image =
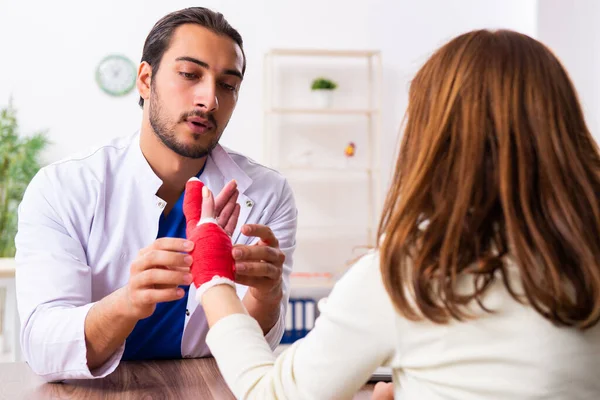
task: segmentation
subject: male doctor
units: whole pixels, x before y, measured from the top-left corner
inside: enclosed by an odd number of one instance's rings
[[[32,370],[49,381],[103,377],[115,370],[121,360],[167,359],[209,356],[205,340],[208,328],[203,310],[197,304],[190,271],[192,243],[185,240],[185,220],[181,209],[186,180],[196,175],[218,196],[219,224],[230,234],[234,243],[238,290],[249,313],[258,321],[273,349],[282,338],[295,240],[297,213],[291,188],[281,175],[217,144],[235,108],[246,65],[241,36],[220,14],[198,7],[171,13],[156,23],[146,39],[136,81],[144,114],[139,134],[113,141],[85,155],[69,158],[43,168],[29,185],[19,209],[16,286],[21,327],[20,337],[23,353]]]

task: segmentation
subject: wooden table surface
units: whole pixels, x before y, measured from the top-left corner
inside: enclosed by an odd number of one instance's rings
[[[135,399],[153,400],[158,399],[224,399],[228,400],[234,398],[221,376],[213,358],[200,359],[134,362],[122,362],[115,372],[104,379],[67,381],[63,383],[46,383],[32,372],[26,363],[10,363],[0,364],[0,398],[13,400],[22,399],[83,399],[87,400],[102,399],[120,399],[124,400]],[[354,400],[369,400],[373,389],[373,385],[366,385],[354,398]]]

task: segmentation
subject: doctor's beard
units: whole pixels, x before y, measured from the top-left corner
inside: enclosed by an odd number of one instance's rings
[[[212,114],[186,113],[179,118],[179,122],[185,122],[185,116],[195,115],[204,117],[212,122],[216,133],[208,146],[197,144],[187,145],[177,140],[175,133],[175,128],[178,123],[172,123],[167,116],[163,115],[160,98],[154,86],[151,98],[150,96],[149,113],[149,121],[153,130],[159,139],[170,149],[179,155],[187,158],[198,159],[207,156],[217,145],[221,135],[218,131],[217,124]]]

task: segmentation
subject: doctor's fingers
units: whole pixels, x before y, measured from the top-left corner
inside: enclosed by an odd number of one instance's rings
[[[264,261],[276,264],[283,264],[285,261],[285,254],[277,248],[263,245],[235,245],[233,249],[232,254],[236,262],[255,261]]]
[[[155,250],[161,250],[179,252],[187,252],[191,251],[194,247],[194,242],[185,239],[177,238],[164,237],[156,240],[150,245],[142,249],[138,253],[138,257],[144,255],[149,252]]]
[[[274,280],[278,280],[282,275],[282,268],[270,263],[262,262],[244,262],[240,263],[236,263],[235,267],[236,277],[246,276],[247,277],[251,277],[268,278]]]
[[[191,256],[185,253],[163,250],[152,249],[145,253],[138,256],[131,265],[131,274],[153,268],[163,268],[176,269],[188,271],[191,265],[193,260]]]
[[[176,271],[164,269],[158,269],[156,268],[143,271],[131,277],[129,283],[132,289],[151,288],[158,288],[160,287],[165,288],[183,285],[189,285],[192,281],[192,275],[188,272]]]
[[[158,289],[159,288],[149,288],[141,290],[134,291],[131,295],[133,302],[149,305],[177,300],[182,298],[185,294],[184,290],[176,286],[171,287]]]
[[[263,243],[269,245],[267,246],[279,247],[279,242],[273,232],[271,228],[265,225],[259,224],[245,224],[242,228],[242,233],[249,237],[256,237],[260,238]]]

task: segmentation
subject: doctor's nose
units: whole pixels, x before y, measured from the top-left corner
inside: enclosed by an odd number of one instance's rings
[[[219,106],[218,101],[216,94],[216,87],[212,84],[205,84],[198,88],[194,101],[195,106],[201,109],[205,112],[213,112],[217,111]]]

